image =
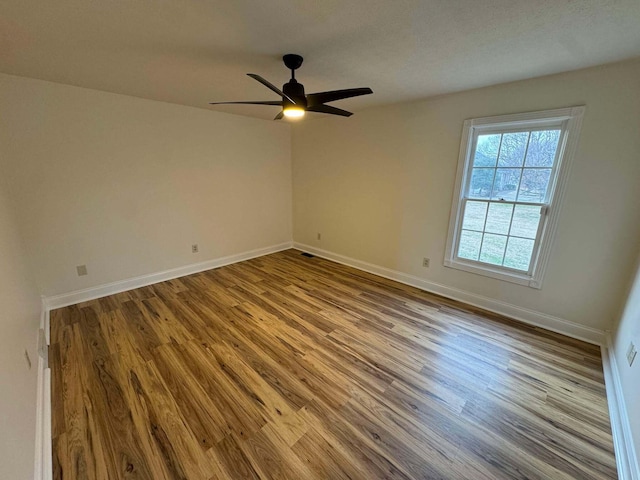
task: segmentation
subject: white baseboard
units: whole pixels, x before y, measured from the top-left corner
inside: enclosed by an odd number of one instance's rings
[[[619,480],[640,480],[640,469],[631,431],[626,405],[623,395],[621,382],[611,338],[607,333],[606,344],[601,347],[604,373],[607,396],[615,454]]]
[[[53,475],[52,468],[52,455],[51,420],[51,373],[50,369],[44,367],[44,359],[38,358],[38,374],[36,424],[36,440],[34,474],[34,480],[51,480]]]
[[[604,331],[582,325],[557,317],[452,287],[427,280],[404,273],[355,259],[339,254],[300,243],[294,242],[293,247],[333,261],[409,285],[433,293],[509,317],[528,324],[546,329],[597,345],[603,345],[606,340]]]
[[[38,332],[38,355],[36,417],[36,429],[35,448],[34,471],[34,480],[51,480],[53,476],[52,465],[51,407],[51,372],[48,365],[48,356],[47,347],[49,343],[48,324],[49,326],[49,312],[43,301],[43,307],[40,324],[40,329],[44,329],[45,333],[44,337],[45,345],[40,345],[40,332]]]
[[[43,298],[47,310],[60,308],[130,290],[216,268],[284,250],[292,247],[292,242],[275,245],[189,265],[146,275],[136,277],[107,284],[63,294]]]

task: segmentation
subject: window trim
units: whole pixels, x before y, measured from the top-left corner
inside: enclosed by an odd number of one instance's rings
[[[444,266],[518,284],[540,289],[549,260],[558,225],[561,209],[570,171],[577,147],[581,125],[585,110],[584,105],[567,108],[470,119],[464,122],[455,183],[444,262]],[[542,230],[534,246],[534,252],[528,272],[520,272],[511,268],[458,258],[456,254],[461,230],[464,203],[464,193],[469,182],[474,142],[479,133],[488,133],[494,130],[503,133],[507,130],[532,129],[538,127],[553,126],[562,125],[562,131],[553,168],[558,174],[552,176],[548,190],[548,197],[541,203],[545,204],[539,228]]]

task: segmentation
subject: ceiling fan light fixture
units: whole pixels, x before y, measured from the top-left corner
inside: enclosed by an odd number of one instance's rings
[[[284,115],[288,118],[300,118],[304,117],[305,113],[305,109],[299,106],[289,106],[284,108],[283,111]]]

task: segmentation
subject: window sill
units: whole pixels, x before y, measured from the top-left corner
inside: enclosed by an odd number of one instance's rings
[[[530,275],[513,272],[478,264],[478,263],[465,262],[460,260],[454,260],[446,259],[443,264],[447,267],[496,279],[530,287],[538,289],[541,289],[541,283]]]

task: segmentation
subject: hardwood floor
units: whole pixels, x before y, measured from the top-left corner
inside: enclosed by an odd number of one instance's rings
[[[59,479],[420,479],[617,479],[599,348],[582,342],[528,326],[344,266],[290,250],[51,312],[50,363],[52,370],[54,478]]]

